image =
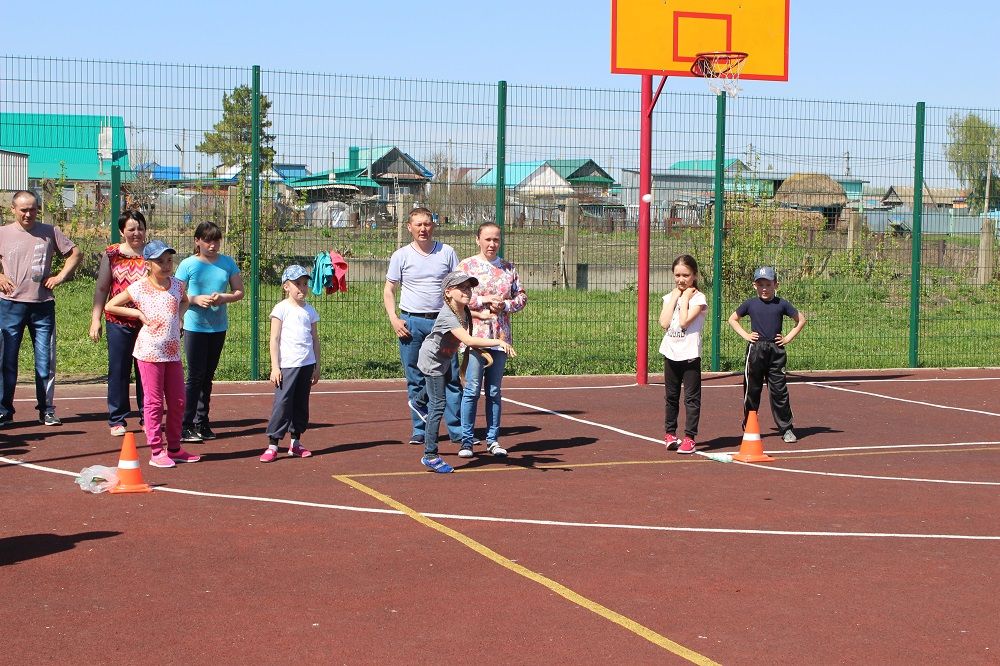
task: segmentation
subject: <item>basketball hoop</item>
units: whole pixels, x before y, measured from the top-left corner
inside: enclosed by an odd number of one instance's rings
[[[748,56],[747,52],[727,51],[698,53],[690,69],[694,76],[709,79],[709,87],[717,96],[724,91],[731,97],[736,97],[740,91],[739,80],[745,62]]]

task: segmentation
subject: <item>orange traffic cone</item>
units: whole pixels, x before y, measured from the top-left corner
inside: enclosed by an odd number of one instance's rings
[[[773,462],[774,458],[764,454],[763,447],[760,435],[760,430],[756,411],[749,411],[748,414],[744,434],[738,454],[733,455],[732,460],[751,463],[764,462]]]
[[[134,434],[129,432],[124,435],[123,443],[117,470],[119,480],[117,485],[109,491],[112,493],[143,493],[152,491],[151,487],[143,481],[137,453]]]

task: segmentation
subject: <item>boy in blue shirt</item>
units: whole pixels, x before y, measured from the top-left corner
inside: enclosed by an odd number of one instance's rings
[[[742,303],[728,319],[730,326],[748,342],[743,382],[744,392],[744,428],[749,410],[758,412],[763,384],[767,383],[772,414],[784,442],[793,443],[798,440],[792,429],[792,415],[785,375],[787,357],[785,346],[795,338],[805,325],[806,319],[791,303],[777,296],[778,281],[774,267],[762,266],[754,272],[753,283],[758,296]],[[786,334],[782,335],[782,324],[784,315],[796,322],[794,327]],[[751,332],[747,332],[739,321],[745,315],[750,316]]]

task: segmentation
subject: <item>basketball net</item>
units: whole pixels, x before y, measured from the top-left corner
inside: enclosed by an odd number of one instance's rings
[[[724,92],[731,97],[736,97],[741,90],[739,83],[741,73],[748,54],[744,52],[728,51],[698,53],[690,69],[692,75],[708,79],[709,87],[714,94],[718,95]]]

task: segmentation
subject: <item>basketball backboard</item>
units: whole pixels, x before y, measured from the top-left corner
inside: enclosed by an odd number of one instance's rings
[[[612,0],[611,69],[612,73],[655,74],[692,77],[690,69],[697,53],[717,51],[742,51],[748,54],[741,75],[741,79],[783,81],[788,79],[789,0]]]

